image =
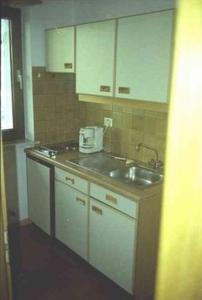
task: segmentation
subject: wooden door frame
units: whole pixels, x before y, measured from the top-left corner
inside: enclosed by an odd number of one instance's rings
[[[0,299],[8,300],[12,300],[12,289],[11,274],[11,270],[9,260],[9,255],[8,232],[7,209],[6,204],[5,183],[4,174],[3,151],[2,135],[2,131],[0,129],[0,182],[0,236]],[[1,106],[1,95],[0,97],[0,108]],[[1,66],[1,56],[0,58],[0,68]],[[0,31],[1,29],[1,22],[0,24]],[[0,79],[1,77],[1,70],[0,72]],[[1,86],[1,79],[0,81],[0,88]],[[1,50],[1,46],[0,44],[0,48]]]
[[[22,49],[21,26],[21,13],[20,9],[13,8],[7,7],[1,7],[1,18],[3,18],[11,20],[11,39],[12,43],[11,47],[12,73],[13,100],[13,111],[14,129],[4,130],[3,133],[3,141],[7,141],[19,139],[24,139],[25,135],[24,124],[24,110],[23,91],[20,87],[18,80],[17,82],[17,77],[16,73],[18,69],[22,72]]]
[[[156,300],[195,300],[202,299],[202,274],[201,270],[202,262],[202,165],[202,137],[201,133],[202,123],[202,0],[180,0],[178,4],[175,42],[174,59],[170,97],[170,107],[167,140],[165,179],[162,218],[158,271],[156,289]]]
[[[5,300],[11,300],[12,298],[11,272],[9,260],[9,255],[8,234],[8,227],[7,216],[6,201],[5,188],[3,160],[2,134],[1,137],[0,145],[1,167],[1,178],[0,199],[0,299]]]

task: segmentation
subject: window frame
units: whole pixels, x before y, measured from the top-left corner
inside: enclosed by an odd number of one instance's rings
[[[11,65],[12,69],[11,73],[12,87],[12,92],[13,98],[12,96],[13,114],[13,129],[8,129],[2,130],[3,141],[11,141],[25,138],[24,115],[23,89],[21,89],[16,75],[17,70],[22,70],[22,49],[21,26],[21,13],[20,9],[4,7],[2,7],[1,19],[10,19],[10,27],[11,33],[10,31],[11,41]]]

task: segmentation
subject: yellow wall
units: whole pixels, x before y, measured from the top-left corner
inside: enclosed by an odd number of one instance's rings
[[[201,269],[202,263],[202,152],[202,137],[201,133],[202,123],[202,0],[181,0],[179,3],[179,9],[177,15],[176,40],[171,92],[171,103],[170,107],[167,145],[166,168],[165,184],[163,204],[163,215],[157,284],[156,299],[161,300],[197,300],[202,299],[202,273]]]

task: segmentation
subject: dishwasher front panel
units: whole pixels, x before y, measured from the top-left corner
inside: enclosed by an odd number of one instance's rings
[[[29,219],[35,224],[48,234],[51,235],[53,234],[52,229],[53,225],[52,218],[53,218],[52,213],[52,206],[51,201],[52,195],[52,183],[51,185],[53,175],[52,174],[53,170],[50,166],[43,164],[40,160],[34,159],[27,157],[27,176],[28,198],[28,207]]]

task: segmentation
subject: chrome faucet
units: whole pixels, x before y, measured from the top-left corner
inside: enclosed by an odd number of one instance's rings
[[[141,147],[144,148],[148,149],[154,152],[155,154],[155,159],[151,159],[148,163],[151,167],[157,169],[163,166],[163,162],[160,160],[159,159],[159,155],[157,149],[154,148],[150,146],[143,143],[138,143],[140,144],[136,145],[136,150],[139,151]]]

